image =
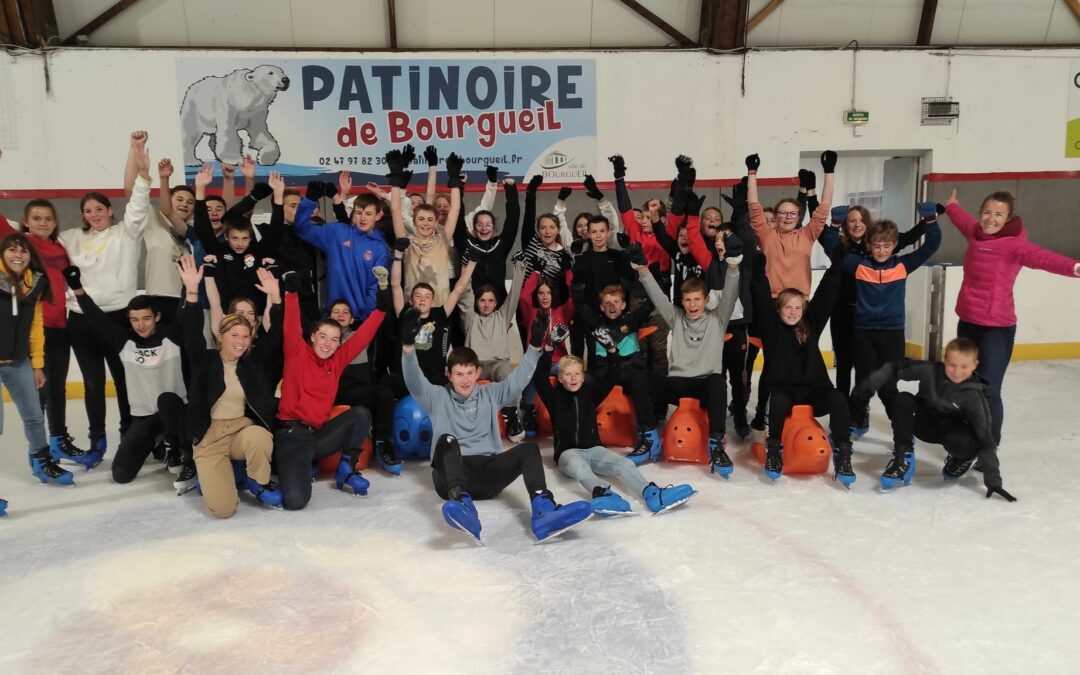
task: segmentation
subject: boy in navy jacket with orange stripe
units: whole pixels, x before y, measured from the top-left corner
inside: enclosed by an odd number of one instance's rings
[[[918,211],[926,225],[924,244],[909,254],[894,256],[900,234],[895,223],[889,220],[877,220],[867,234],[869,258],[850,252],[843,258],[843,271],[855,278],[856,291],[853,348],[856,381],[860,382],[886,363],[902,360],[905,355],[905,302],[906,282],[911,273],[927,262],[940,246],[942,236],[937,221],[936,205],[932,203],[918,203]],[[857,438],[868,430],[865,408],[853,412],[852,434]],[[885,385],[878,393],[888,411],[897,391],[895,383]]]

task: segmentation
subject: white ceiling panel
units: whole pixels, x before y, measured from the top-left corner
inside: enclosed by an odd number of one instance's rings
[[[291,23],[296,47],[311,47],[373,49],[389,48],[390,44],[386,0],[320,0],[316,2],[309,0],[291,0]]]
[[[969,0],[963,10],[963,15],[958,38],[958,44],[1044,44],[1055,0],[983,0],[979,1]]]
[[[957,44],[963,19],[965,0],[939,0],[931,40],[931,44],[950,45]]]
[[[747,45],[755,47],[770,47],[779,45],[780,23],[779,13],[774,11],[752,30],[747,34]],[[753,18],[768,4],[770,0],[750,0],[747,21]]]
[[[594,48],[615,47],[660,47],[678,42],[631,9],[617,0],[592,0],[592,35],[590,47]]]
[[[640,4],[673,27],[691,40],[696,42],[699,34],[701,4],[700,0],[638,0]],[[653,27],[665,35],[660,29]]]
[[[400,48],[471,48],[481,50],[492,49],[495,45],[494,24],[496,0],[473,0],[469,2],[420,2],[398,0],[396,7],[398,44]]]
[[[780,14],[779,44],[793,46],[802,45],[841,46],[854,39],[864,43],[869,41],[874,8],[873,2],[831,2],[827,0],[790,0],[777,10]]]
[[[66,38],[113,5],[116,0],[53,0],[54,11],[56,16],[58,29],[61,38]],[[169,0],[144,0],[142,4],[163,4]]]
[[[529,47],[580,47],[589,45],[591,34],[591,3],[578,0],[547,0],[540,2],[533,0],[501,0],[495,5],[494,22],[495,47],[502,49]]]
[[[191,46],[252,47],[290,48],[294,46],[291,4],[288,0],[230,0],[226,3],[219,0],[184,0],[183,5],[187,19],[188,41]]]
[[[916,43],[921,14],[922,0],[875,0],[871,20],[870,30],[866,44],[885,45],[912,45]],[[860,39],[860,45],[865,43]]]
[[[90,44],[100,46],[129,46],[133,47],[151,45],[174,46],[189,46],[185,10],[183,0],[151,0],[138,3],[119,15],[89,36]]]
[[[1063,0],[1056,0],[1046,38],[1046,44],[1080,44],[1080,18],[1076,17]]]

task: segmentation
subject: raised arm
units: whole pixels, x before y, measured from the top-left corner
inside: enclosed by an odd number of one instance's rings
[[[552,350],[546,347],[540,355],[532,377],[532,382],[536,390],[537,394],[550,414],[554,414],[556,407],[556,392],[550,381],[550,375],[552,356]]]
[[[498,174],[498,167],[489,165],[485,169],[487,181],[480,201],[476,208],[466,213],[464,218],[466,228],[469,233],[473,233],[473,222],[477,213],[481,211],[490,211],[494,208],[495,200],[499,185]]]
[[[222,198],[226,204],[226,208],[230,208],[237,202],[235,180],[235,165],[223,163],[221,164],[222,182]]]
[[[443,309],[446,314],[450,315],[462,296],[466,291],[471,289],[471,279],[476,266],[476,261],[471,261],[461,270],[461,274],[453,289],[451,290],[443,304]]]
[[[837,154],[833,151],[827,150],[822,153],[820,161],[824,172],[824,183],[821,203],[813,209],[810,222],[803,230],[805,236],[816,241],[821,235],[829,220],[834,188],[834,172],[837,159]]]
[[[926,234],[922,245],[915,250],[899,257],[899,261],[904,265],[905,269],[909,274],[913,271],[927,262],[938,249],[941,243],[942,238],[942,234],[935,215],[933,220],[927,221]]]
[[[224,314],[222,306],[220,293],[216,283],[217,257],[212,254],[205,254],[202,267],[204,287],[209,307],[209,319],[211,328],[219,326]],[[215,329],[212,333],[216,341],[217,333]]]
[[[407,237],[398,237],[394,243],[394,251],[391,263],[390,285],[391,287],[393,308],[395,315],[400,315],[405,307],[405,300],[402,287],[403,261],[403,255],[412,242]]]
[[[175,213],[172,208],[172,193],[170,185],[170,178],[175,170],[170,159],[164,158],[158,162],[159,190],[158,208],[165,217],[172,231],[179,237],[187,236],[188,222]]]
[[[462,206],[461,195],[464,184],[461,172],[463,165],[463,161],[456,153],[451,153],[446,160],[446,165],[448,174],[447,183],[450,193],[450,208],[446,218],[445,235],[448,241],[453,241],[453,235],[458,225],[458,221]]]
[[[195,202],[193,211],[194,217],[193,222],[196,235],[207,253],[215,253],[219,251],[220,244],[214,232],[206,205],[205,196],[206,188],[212,180],[213,172],[213,164],[205,163],[195,177]]]
[[[438,156],[437,149],[432,145],[428,145],[425,149],[423,153],[428,165],[427,180],[424,201],[427,204],[432,204],[436,194],[437,184]]]
[[[110,349],[118,353],[122,348],[127,339],[127,331],[107,316],[84,290],[81,283],[80,269],[75,266],[69,266],[63,270],[63,275],[68,286],[74,294],[78,303],[93,331],[108,344]]]
[[[515,181],[511,178],[507,178],[502,181],[506,200],[504,223],[499,235],[499,242],[497,246],[497,255],[504,258],[509,255],[514,246],[521,220],[520,204]]]
[[[945,205],[945,211],[951,221],[954,225],[966,239],[972,239],[979,226],[979,221],[975,217],[968,213],[961,207],[957,198],[957,191],[953,189],[949,199]]]
[[[669,328],[673,327],[676,319],[676,310],[671,302],[659,286],[648,268],[645,256],[639,245],[632,245],[627,252],[631,266],[636,271],[649,299],[662,319]]]
[[[525,270],[523,262],[515,264],[511,286],[509,293],[503,302],[498,311],[503,314],[508,325],[511,323],[516,313],[522,291],[525,274]]]
[[[536,193],[543,181],[542,175],[534,175],[529,181],[526,192],[524,211],[522,217],[520,236],[520,242],[521,250],[524,252],[536,234]]]
[[[771,239],[775,233],[769,226],[763,209],[759,201],[757,181],[757,171],[760,165],[760,157],[756,154],[746,157],[745,164],[747,168],[747,193],[748,209],[752,228],[759,243],[764,246],[767,240]]]
[[[128,151],[134,164],[136,175],[132,189],[131,197],[125,209],[124,217],[120,224],[122,229],[127,236],[136,239],[140,238],[149,221],[150,215],[150,200],[149,195],[151,184],[150,173],[150,161],[146,147],[147,132],[134,132],[132,136],[132,144]]]
[[[574,237],[566,218],[566,200],[572,193],[572,189],[566,185],[560,188],[552,213],[557,219],[559,223],[560,240],[565,247],[569,248],[572,244]]]

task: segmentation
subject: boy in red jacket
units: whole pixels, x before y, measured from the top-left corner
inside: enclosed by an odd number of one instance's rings
[[[366,495],[369,484],[354,468],[360,448],[370,430],[371,418],[367,408],[355,406],[331,420],[329,418],[342,372],[374,338],[389,306],[389,294],[385,287],[386,271],[383,267],[376,309],[345,344],[341,346],[341,327],[336,321],[325,319],[314,324],[308,341],[304,341],[297,292],[300,278],[294,273],[285,274],[284,281],[286,293],[283,343],[285,361],[278,415],[279,426],[274,439],[274,454],[285,509],[298,510],[306,506],[311,496],[311,468],[314,461],[340,451],[342,455],[335,477],[338,490],[347,485],[356,495]]]

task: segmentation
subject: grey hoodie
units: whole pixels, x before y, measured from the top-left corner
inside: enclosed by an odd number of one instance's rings
[[[468,397],[462,397],[454,392],[451,384],[433,386],[421,370],[414,350],[405,351],[402,357],[402,369],[405,383],[410,393],[431,418],[434,438],[449,434],[457,438],[463,455],[484,455],[497,454],[503,450],[498,423],[501,408],[515,404],[531,379],[540,355],[539,350],[529,347],[522,361],[504,381],[476,386]]]

